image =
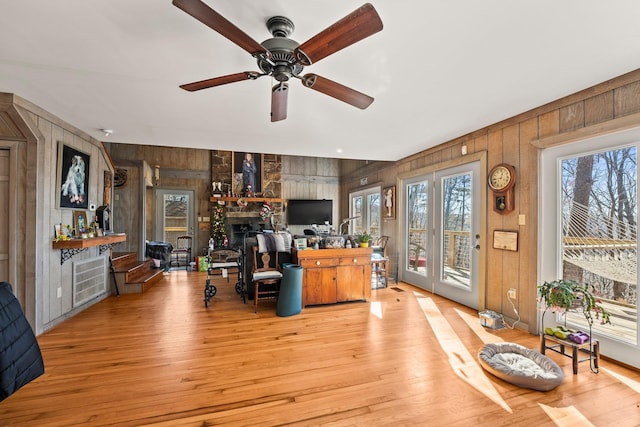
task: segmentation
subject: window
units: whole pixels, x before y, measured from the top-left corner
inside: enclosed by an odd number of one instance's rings
[[[381,187],[375,187],[350,194],[350,217],[356,217],[349,226],[349,231],[351,235],[365,230],[370,231],[374,238],[380,237],[381,215]]]
[[[638,333],[637,298],[638,273],[637,268],[637,151],[640,139],[640,128],[546,149],[542,152],[540,174],[540,221],[539,234],[541,282],[563,278],[594,286],[606,308],[612,313],[612,326],[594,322],[593,335],[601,341],[603,352],[614,359],[636,366],[640,356]],[[589,328],[581,314],[569,312],[566,316],[559,315],[555,320],[576,329]]]

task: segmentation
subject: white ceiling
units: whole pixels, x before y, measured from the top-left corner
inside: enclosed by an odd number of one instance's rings
[[[396,160],[640,67],[640,1],[636,0],[420,0],[371,0],[385,25],[382,31],[304,69],[375,97],[373,105],[363,111],[307,88],[294,80],[290,86],[288,118],[281,122],[269,122],[271,78],[240,82],[192,93],[179,89],[177,85],[238,72],[258,69],[251,55],[165,0],[0,0],[0,91],[14,93],[56,115],[98,139],[115,142],[357,159]],[[344,0],[306,1],[296,0],[204,0],[211,7],[259,42],[271,37],[264,23],[274,14],[289,17],[297,27],[291,37],[300,44],[360,6],[364,1]],[[100,129],[114,129],[113,134],[106,138]]]

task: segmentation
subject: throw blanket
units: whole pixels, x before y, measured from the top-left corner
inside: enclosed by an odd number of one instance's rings
[[[289,233],[262,233],[264,234],[257,234],[258,250],[260,253],[269,252],[284,252],[291,253],[291,239]]]
[[[22,311],[20,304],[12,292],[11,285],[6,282],[1,282],[0,288],[0,401],[5,399],[23,386],[44,373],[44,365],[40,350],[34,334]]]

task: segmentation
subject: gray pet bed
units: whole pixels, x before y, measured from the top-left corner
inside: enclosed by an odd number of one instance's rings
[[[543,391],[549,391],[562,383],[564,376],[562,369],[552,360],[539,352],[514,343],[498,343],[485,345],[478,354],[479,362],[484,369],[501,379],[518,386]]]

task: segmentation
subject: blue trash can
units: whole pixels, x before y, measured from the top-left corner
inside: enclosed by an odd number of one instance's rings
[[[283,274],[280,285],[279,297],[277,303],[276,314],[281,317],[285,317],[301,313],[302,307],[302,278],[303,268],[299,265],[288,263],[282,264]]]

